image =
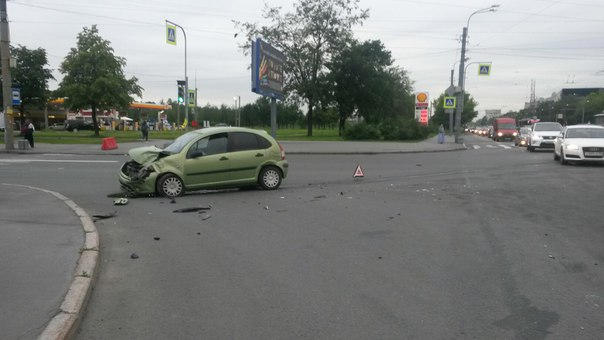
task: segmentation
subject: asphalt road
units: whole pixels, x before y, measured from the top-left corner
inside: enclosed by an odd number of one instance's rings
[[[604,249],[604,222],[600,211],[603,166],[562,166],[553,161],[551,151],[529,153],[508,143],[496,143],[480,137],[466,136],[467,151],[443,153],[366,155],[289,155],[290,174],[278,191],[239,190],[192,193],[173,202],[162,198],[138,198],[123,206],[114,206],[111,195],[118,192],[116,172],[123,157],[111,157],[116,163],[50,163],[3,165],[0,180],[43,187],[69,196],[91,214],[118,212],[116,217],[96,222],[101,236],[101,272],[77,339],[245,339],[268,338],[357,339],[599,339],[604,331]],[[206,213],[177,213],[173,210],[192,207],[210,207]],[[356,165],[361,165],[366,177],[359,179],[352,178]],[[81,160],[99,157],[71,156]]]

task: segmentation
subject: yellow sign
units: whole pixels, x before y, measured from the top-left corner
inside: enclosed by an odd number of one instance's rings
[[[187,103],[189,107],[195,107],[196,101],[196,89],[189,89],[188,92],[188,101]]]
[[[166,23],[166,41],[167,43],[172,45],[176,45],[176,26]]]
[[[479,64],[478,73],[479,76],[489,76],[490,74],[491,68],[491,64]]]
[[[452,109],[456,108],[456,98],[454,97],[444,97],[444,108],[447,109]]]

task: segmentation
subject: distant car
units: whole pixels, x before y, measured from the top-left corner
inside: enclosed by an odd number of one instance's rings
[[[527,150],[531,152],[538,148],[546,148],[553,149],[554,145],[554,141],[558,135],[559,135],[563,128],[561,124],[556,122],[537,122],[532,125],[530,134],[528,135]]]
[[[492,126],[490,130],[490,136],[495,142],[501,141],[507,139],[514,140],[518,132],[516,126],[516,122],[515,118],[503,117],[493,119]]]
[[[515,137],[514,142],[515,146],[517,146],[526,147],[527,145],[528,136],[529,136],[531,129],[530,127],[523,127],[521,128],[520,128],[518,133]]]
[[[76,132],[80,130],[93,130],[94,126],[92,120],[78,119],[69,119],[65,121],[65,130],[72,132]]]
[[[575,125],[565,127],[556,139],[554,145],[554,160],[559,160],[561,164],[566,164],[570,161],[575,162],[604,162],[604,127],[597,125]]]
[[[212,127],[192,131],[184,134],[163,149],[153,146],[130,149],[129,154],[132,159],[123,164],[120,170],[119,179],[122,190],[128,195],[155,194],[171,197],[179,196],[189,190],[212,189],[232,187],[258,186],[267,190],[277,189],[288,172],[288,164],[282,146],[265,131],[235,127]]]
[[[66,129],[66,127],[64,123],[63,124],[59,123],[54,123],[48,127],[50,130],[61,131]]]

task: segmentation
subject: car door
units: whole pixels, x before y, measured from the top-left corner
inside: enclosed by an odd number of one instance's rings
[[[268,140],[257,134],[248,132],[231,132],[229,137],[231,156],[231,179],[236,183],[255,183],[260,166],[266,162],[270,158],[270,154],[269,150],[272,145]]]
[[[230,178],[229,172],[230,166],[230,159],[228,151],[228,133],[218,133],[200,139],[191,145],[187,151],[184,163],[184,180],[187,188],[202,188],[222,185],[228,182]]]

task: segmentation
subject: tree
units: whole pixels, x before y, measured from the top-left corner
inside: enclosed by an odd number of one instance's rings
[[[287,93],[296,95],[304,99],[308,107],[307,116],[307,135],[312,137],[313,119],[313,111],[325,89],[324,76],[326,72],[326,65],[337,51],[348,45],[352,40],[352,26],[360,23],[368,17],[368,10],[359,10],[359,0],[299,0],[295,7],[294,12],[282,14],[280,7],[270,7],[266,4],[263,17],[271,22],[271,26],[260,26],[254,23],[248,23],[234,22],[244,33],[247,39],[241,47],[245,54],[249,53],[251,41],[256,37],[261,37],[270,44],[284,53],[286,57],[285,72],[285,89]]]
[[[142,88],[138,85],[136,76],[126,80],[122,69],[126,64],[126,59],[114,55],[114,51],[109,42],[101,38],[95,24],[90,28],[85,28],[78,35],[77,47],[73,47],[60,66],[60,72],[65,75],[59,86],[58,93],[66,97],[66,105],[72,109],[91,108],[95,134],[99,136],[99,128],[97,120],[97,111],[115,108],[125,110],[133,100],[132,95],[142,96]]]
[[[371,120],[371,111],[381,111],[382,107],[391,98],[385,98],[384,85],[388,84],[388,69],[393,63],[390,52],[386,50],[380,41],[369,41],[362,43],[354,41],[349,47],[342,50],[328,65],[330,72],[328,79],[333,87],[332,95],[339,112],[339,135],[341,136],[344,130],[346,121],[355,111],[359,111],[362,116]]]
[[[445,95],[443,92],[433,103],[433,107],[435,111],[433,116],[430,121],[430,124],[437,126],[441,124],[444,126],[449,126],[449,115],[445,113],[444,104],[444,99]],[[477,117],[478,113],[475,108],[478,104],[470,95],[469,93],[465,92],[464,99],[463,109],[461,119],[461,125],[463,126],[471,122]]]
[[[52,75],[51,70],[45,67],[48,63],[46,52],[44,49],[40,48],[34,50],[30,50],[20,45],[16,48],[12,48],[11,55],[15,56],[17,62],[16,67],[11,70],[13,77],[13,87],[20,87],[20,93],[21,101],[20,110],[22,117],[26,107],[32,105],[41,108],[46,102],[49,96],[48,85],[48,80],[55,78]]]

